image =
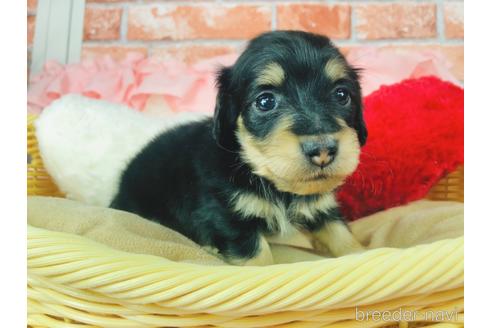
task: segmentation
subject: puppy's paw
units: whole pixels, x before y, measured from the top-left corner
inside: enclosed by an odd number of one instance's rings
[[[266,239],[262,236],[259,243],[259,247],[255,256],[251,258],[238,259],[238,258],[231,259],[227,259],[227,263],[228,262],[234,265],[249,266],[263,266],[270,265],[274,264],[273,256],[269,245]]]
[[[355,238],[347,226],[341,221],[329,221],[323,228],[318,231],[313,233],[314,237],[313,242],[313,247],[317,250],[329,253],[336,257],[338,257],[350,254],[363,252],[365,249]]]

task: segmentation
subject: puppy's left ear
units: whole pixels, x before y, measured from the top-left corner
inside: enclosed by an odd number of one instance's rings
[[[229,67],[225,67],[220,70],[217,77],[217,81],[218,93],[216,99],[216,103],[214,115],[213,131],[213,135],[218,145],[228,150],[234,150],[236,143],[236,138],[235,134],[236,126],[236,121],[239,113],[233,102],[231,88],[232,90],[231,81],[232,69]]]
[[[363,116],[363,109],[362,104],[361,104],[358,109],[355,116],[354,128],[356,129],[360,146],[363,146],[366,142],[368,136],[368,132],[366,126]]]
[[[360,83],[360,77],[362,70],[361,68],[353,68],[353,72],[352,79],[357,82],[357,91],[356,104],[357,104],[354,116],[354,122],[353,120],[354,127],[357,132],[360,146],[363,146],[366,142],[368,136],[368,132],[366,126],[363,115],[363,104],[361,88]]]

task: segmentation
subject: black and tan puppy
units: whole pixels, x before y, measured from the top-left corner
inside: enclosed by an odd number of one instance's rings
[[[281,234],[297,229],[309,231],[337,257],[361,249],[343,221],[333,193],[356,168],[361,147],[365,142],[367,135],[362,113],[360,88],[357,74],[327,37],[296,31],[279,31],[266,33],[252,40],[234,65],[221,70],[218,75],[218,93],[214,118],[179,126],[162,134],[145,147],[132,161],[122,176],[119,191],[112,203],[112,207],[136,213],[180,232],[201,245],[217,249],[226,261],[237,264],[268,264],[271,254],[265,237]]]

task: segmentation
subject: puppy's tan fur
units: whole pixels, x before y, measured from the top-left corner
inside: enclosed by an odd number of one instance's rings
[[[257,78],[255,82],[259,85],[266,85],[281,86],[284,81],[285,77],[285,73],[282,67],[277,63],[274,62],[267,65],[261,72]]]
[[[346,66],[343,61],[339,58],[335,58],[328,60],[325,66],[324,70],[326,75],[330,80],[335,81],[346,77],[347,75]]]
[[[313,200],[303,200],[299,199],[294,201],[287,207],[281,202],[269,201],[254,194],[253,193],[237,193],[231,196],[230,202],[235,212],[239,213],[246,218],[260,218],[264,219],[271,231],[277,230],[281,236],[287,236],[296,231],[295,223],[299,220],[304,221],[314,221],[317,215],[327,212],[337,206],[336,201],[332,193],[325,194]]]
[[[309,201],[301,200],[294,201],[287,208],[281,202],[270,202],[255,195],[250,193],[234,194],[231,198],[232,206],[236,212],[241,213],[243,217],[260,218],[265,220],[270,229],[274,230],[278,229],[279,233],[276,238],[281,240],[292,235],[298,230],[295,225],[297,220],[313,221],[318,214],[326,213],[337,206],[335,198],[333,193],[325,194],[314,200]],[[347,226],[342,222],[338,220],[328,222],[318,231],[313,234],[315,247],[328,251],[335,256],[341,256],[363,250],[363,248],[360,244],[353,236]],[[270,250],[267,244],[264,244],[264,238],[262,236],[260,249],[255,257],[243,264],[248,265],[258,265],[266,261],[270,261]]]
[[[239,213],[246,218],[263,218],[267,224],[268,228],[272,231],[278,230],[280,234],[287,235],[292,229],[288,220],[287,210],[283,204],[279,202],[265,200],[252,193],[236,193],[231,197],[230,201],[235,212]]]
[[[248,132],[240,115],[237,124],[237,136],[242,148],[241,157],[252,166],[254,173],[271,181],[279,190],[301,195],[318,194],[330,192],[343,183],[345,177],[351,174],[357,166],[360,150],[356,131],[348,127],[343,120],[338,119],[338,123],[342,126],[341,130],[329,136],[339,141],[339,152],[334,162],[324,169],[327,179],[313,180],[317,173],[313,171],[301,151],[300,145],[304,138],[311,138],[307,136],[297,136],[291,132],[292,121],[287,117],[281,119],[277,125],[266,138],[260,140]]]
[[[314,221],[317,215],[321,213],[326,213],[337,206],[337,204],[333,193],[322,194],[319,198],[309,201],[296,201],[292,203],[289,207],[289,213],[295,218],[300,218],[307,221]]]

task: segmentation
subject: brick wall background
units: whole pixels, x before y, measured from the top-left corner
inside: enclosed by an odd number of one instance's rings
[[[441,51],[453,65],[453,73],[463,81],[463,1],[449,0],[421,0],[409,1],[385,0],[373,1],[355,0],[337,1],[265,0],[150,0],[86,0],[82,58],[91,58],[108,53],[116,59],[123,58],[130,50],[164,58],[177,58],[189,63],[202,59],[238,51],[244,46],[246,40],[263,31],[279,29],[300,29],[328,35],[345,51],[353,47],[365,46],[394,47],[404,51],[408,49],[431,49]],[[28,0],[28,61],[30,56],[35,25],[36,0]]]

